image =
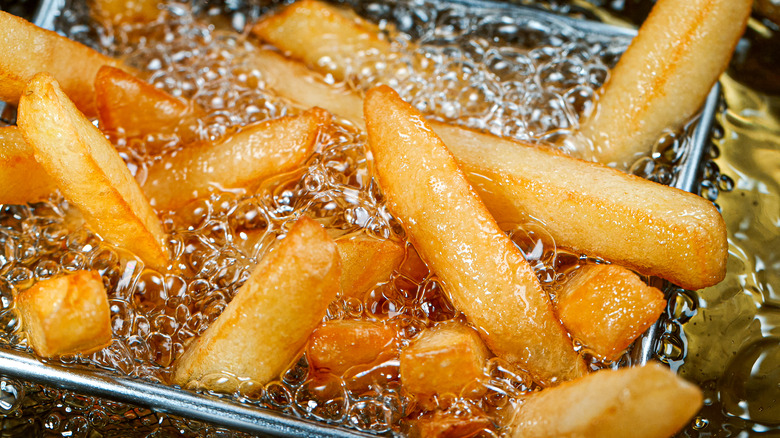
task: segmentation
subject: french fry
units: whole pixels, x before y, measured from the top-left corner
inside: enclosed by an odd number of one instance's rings
[[[491,355],[476,331],[459,323],[445,323],[424,331],[408,346],[401,352],[400,363],[401,381],[408,392],[423,400],[434,395],[452,394],[459,397],[462,391],[471,384],[484,378],[484,366]]]
[[[472,412],[463,416],[457,416],[445,412],[437,411],[431,415],[424,417],[414,421],[408,435],[411,438],[467,438],[484,436],[480,433],[487,430],[495,433],[495,428],[488,416],[481,412]],[[478,411],[475,407],[471,411]]]
[[[239,377],[250,378],[263,384],[277,377],[302,350],[309,336],[325,315],[328,305],[337,295],[339,288],[340,264],[337,248],[323,228],[311,219],[302,216],[275,250],[265,256],[254,269],[250,277],[218,318],[185,352],[174,364],[173,383],[183,385],[212,373],[227,372]],[[232,392],[237,381],[233,380],[221,386],[208,388],[215,391]]]
[[[667,304],[662,292],[645,284],[636,274],[624,268],[614,265],[585,265],[563,288],[558,294],[556,310],[565,328],[576,338],[598,355],[609,360],[614,360],[640,335],[646,331],[660,316]]]
[[[120,69],[109,66],[102,66],[95,77],[95,98],[99,125],[102,131],[108,133],[121,131],[128,137],[162,136],[162,139],[154,138],[158,141],[146,142],[148,154],[159,154],[160,143],[176,134],[185,143],[192,142],[196,136],[191,123],[193,118],[198,116],[203,111],[193,102],[180,100]]]
[[[54,78],[45,72],[33,77],[19,103],[18,125],[26,141],[32,148],[36,160],[56,183],[65,198],[81,211],[85,220],[102,238],[134,253],[152,267],[161,268],[167,264],[168,254],[163,244],[164,236],[160,222],[123,160],[104,136],[74,105],[63,92]]]
[[[38,72],[47,72],[57,79],[64,91],[84,114],[90,117],[95,116],[94,91],[94,80],[99,68],[105,65],[120,67],[120,62],[97,52],[90,48],[61,36],[51,31],[43,29],[19,17],[0,11],[0,51],[3,55],[0,59],[0,100],[14,104],[18,102],[27,83]]]
[[[329,113],[317,107],[296,116],[284,117],[247,126],[237,133],[224,138],[216,143],[189,146],[165,155],[148,167],[147,176],[142,186],[152,205],[159,210],[168,210],[177,208],[194,198],[205,196],[217,189],[248,188],[268,177],[294,169],[310,156],[321,128],[331,122]]]
[[[16,302],[29,343],[37,355],[48,358],[70,354],[88,354],[101,349],[110,344],[112,337],[110,314],[106,290],[100,275],[94,271],[77,271],[76,273],[40,281],[16,297]]]
[[[388,87],[377,87],[367,92],[364,109],[369,147],[373,155],[377,179],[387,199],[388,208],[402,223],[410,239],[424,261],[439,277],[450,294],[454,305],[474,324],[491,350],[511,363],[525,369],[540,381],[548,384],[573,378],[585,371],[584,361],[573,351],[570,339],[553,313],[552,304],[522,254],[500,229],[467,181],[447,149],[420,114]]]
[[[105,26],[117,26],[130,23],[139,24],[151,23],[156,20],[161,13],[157,0],[91,0],[89,3],[90,10],[94,18]]]
[[[341,290],[343,295],[358,298],[362,298],[365,293],[380,282],[389,280],[390,276],[399,266],[404,258],[405,250],[402,245],[394,241],[374,239],[364,235],[346,239],[337,239],[337,246],[341,257],[342,265]]]
[[[678,431],[692,418],[702,405],[702,394],[698,387],[678,377],[671,371],[656,363],[651,363],[645,366],[595,372],[579,379],[530,395],[519,408],[513,424],[515,438],[599,437],[604,438],[668,438]]]
[[[657,2],[647,19],[643,23],[637,35],[612,72],[598,103],[596,115],[585,123],[580,132],[594,143],[593,157],[603,163],[615,163],[625,169],[639,156],[649,153],[653,144],[666,129],[678,129],[700,108],[714,83],[726,68],[736,45],[745,28],[751,10],[752,0],[662,0]]]
[[[372,364],[381,357],[394,355],[391,347],[395,338],[395,331],[383,324],[364,320],[333,320],[321,324],[311,335],[307,348],[307,357],[312,367],[320,372],[325,371],[341,376],[350,368],[356,365]]]
[[[46,173],[44,169],[35,161],[32,150],[26,142],[17,127],[0,127],[0,204],[24,204],[38,201],[45,198],[56,190],[56,185]]]
[[[390,50],[390,43],[383,39],[377,27],[357,16],[353,11],[333,6],[314,0],[300,0],[286,7],[279,12],[261,20],[252,29],[252,33],[260,38],[325,73],[329,73],[338,81],[342,81],[348,76],[350,68],[355,68],[352,62],[358,54],[369,52],[387,54]]]

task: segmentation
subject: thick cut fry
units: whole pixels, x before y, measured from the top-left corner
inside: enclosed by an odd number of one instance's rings
[[[163,243],[164,235],[158,218],[122,159],[114,148],[97,128],[79,111],[62,91],[53,77],[46,73],[40,73],[31,80],[19,104],[18,124],[36,159],[57,184],[64,197],[82,212],[85,220],[101,237],[138,255],[149,265],[159,268],[166,266],[168,255]]]
[[[476,331],[458,323],[445,323],[422,332],[416,340],[402,351],[400,359],[401,379],[406,390],[421,399],[435,395],[452,394],[458,397],[467,386],[485,377],[483,369],[490,355]]]
[[[182,385],[209,374],[227,372],[239,377],[250,378],[263,384],[277,377],[295,358],[303,348],[309,336],[325,315],[328,305],[337,295],[339,288],[340,264],[336,246],[321,226],[308,217],[301,217],[276,249],[264,257],[221,315],[187,350],[175,364],[173,382]],[[232,380],[223,386],[208,388],[216,391],[233,392],[237,381]]]
[[[38,201],[45,198],[57,189],[56,185],[41,166],[35,161],[32,150],[26,142],[17,127],[0,127],[0,204],[24,204]]]
[[[259,123],[245,127],[239,132],[212,144],[190,146],[166,155],[149,166],[143,189],[153,205],[159,210],[175,209],[194,198],[205,196],[217,189],[248,188],[268,177],[294,169],[311,154],[320,129],[331,121],[329,113],[318,108],[314,108],[298,116],[281,118]]]
[[[343,295],[362,299],[363,295],[379,283],[390,279],[390,275],[396,270],[404,259],[405,247],[394,241],[376,239],[363,235],[347,239],[337,240],[337,246],[341,257],[342,265],[341,290]]]
[[[677,189],[655,183],[594,163],[589,163],[568,157],[545,148],[501,139],[494,136],[433,122],[434,129],[449,148],[488,208],[499,223],[524,223],[533,217],[543,222],[547,231],[553,236],[557,245],[602,258],[643,273],[663,277],[687,289],[697,289],[715,284],[724,279],[728,250],[725,222],[713,204],[700,197]]]
[[[79,271],[73,274],[40,281],[16,297],[16,302],[29,343],[37,355],[47,358],[70,354],[88,354],[101,349],[110,344],[112,337],[109,306],[106,291],[100,275],[94,271]]]
[[[314,0],[300,0],[285,8],[278,13],[267,17],[253,26],[252,32],[260,38],[323,72],[332,74],[337,81],[342,81],[348,76],[350,68],[357,68],[352,63],[356,57],[368,52],[384,54],[390,52],[390,43],[382,38],[376,26],[363,20],[350,10],[340,8]]]
[[[480,411],[475,407],[471,407],[472,413],[459,416],[439,411],[433,414],[414,421],[409,433],[409,438],[466,438],[497,435],[495,432],[495,428],[487,415]],[[490,434],[483,434],[482,431],[490,431]]]
[[[120,62],[97,52],[83,45],[52,32],[38,27],[33,24],[0,10],[0,54],[0,100],[11,103],[18,102],[27,83],[38,72],[47,72],[57,79],[64,91],[82,112],[91,117],[95,115],[94,94],[94,80],[99,68],[105,65],[120,66]]]
[[[692,418],[702,405],[702,394],[698,387],[685,381],[663,366],[653,363],[644,366],[614,370],[603,370],[529,396],[519,408],[513,424],[515,438],[560,438],[564,437],[635,438],[668,438],[678,431]]]
[[[162,11],[158,7],[158,0],[91,0],[89,4],[93,17],[106,26],[116,26],[130,23],[143,24],[155,21]]]
[[[582,126],[581,133],[593,142],[595,159],[603,163],[617,163],[618,167],[626,168],[640,155],[648,154],[654,143],[666,129],[678,129],[700,108],[714,83],[727,66],[737,42],[744,30],[751,10],[752,0],[659,0],[642,26],[637,36],[614,69],[600,99],[596,115]]]
[[[395,336],[395,331],[383,324],[364,320],[335,320],[326,322],[316,329],[310,338],[307,350],[307,357],[311,365],[318,371],[326,371],[336,375],[342,375],[350,368],[354,366],[374,363],[381,357],[392,357],[395,353],[392,348]]]
[[[194,103],[180,100],[120,69],[104,65],[98,72],[95,81],[95,95],[98,118],[101,130],[108,133],[122,131],[127,137],[139,137],[154,136],[157,141],[147,142],[147,153],[154,154],[159,152],[159,143],[176,134],[183,142],[191,142],[196,137],[190,122],[203,111]]]
[[[584,362],[573,350],[570,339],[553,313],[552,304],[522,254],[501,230],[466,180],[453,158],[422,116],[388,87],[377,87],[367,93],[364,109],[369,143],[379,184],[387,198],[388,208],[402,223],[410,239],[424,261],[441,279],[453,302],[478,329],[493,352],[526,370],[541,382],[547,383],[574,378],[584,372]]]
[[[647,330],[660,316],[667,304],[662,292],[645,284],[636,274],[624,268],[614,265],[587,265],[559,291],[556,309],[563,324],[573,337],[580,340],[584,345],[603,358],[613,360],[619,356],[636,338]]]

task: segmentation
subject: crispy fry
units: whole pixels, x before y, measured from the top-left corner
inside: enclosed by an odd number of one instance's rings
[[[276,249],[263,258],[222,314],[185,352],[175,363],[173,382],[182,385],[212,373],[227,372],[239,377],[250,378],[263,384],[278,376],[303,348],[309,336],[325,315],[327,307],[339,291],[340,262],[336,247],[323,228],[311,219],[302,216]],[[236,389],[228,384],[208,389],[230,392]]]
[[[329,113],[318,108],[314,108],[298,116],[284,117],[247,126],[239,132],[212,144],[195,145],[167,154],[149,166],[143,189],[153,205],[159,210],[175,209],[193,198],[205,196],[216,189],[247,188],[273,175],[294,169],[302,163],[311,153],[320,129],[331,121]]]
[[[440,278],[451,295],[452,301],[478,329],[492,352],[527,370],[541,382],[550,383],[573,378],[584,372],[584,363],[573,350],[568,336],[554,315],[551,303],[522,254],[499,228],[467,181],[447,149],[420,114],[388,87],[377,87],[367,93],[364,110],[366,117],[368,142],[375,161],[376,175],[387,199],[388,208],[402,223],[410,239],[428,265]]]
[[[702,405],[702,395],[698,387],[685,381],[663,366],[653,363],[644,366],[614,370],[603,370],[543,391],[530,395],[520,407],[513,423],[515,438],[599,437],[604,438],[668,438],[678,431],[689,421]]]
[[[404,258],[405,248],[400,244],[393,241],[375,239],[364,235],[360,235],[349,239],[341,239],[336,242],[341,257],[342,265],[341,290],[344,295],[358,298],[362,298],[364,294],[380,282],[389,280],[391,275],[399,266]]]
[[[90,9],[94,18],[105,26],[116,26],[129,23],[140,24],[154,22],[161,13],[157,0],[89,0]]]
[[[111,66],[102,66],[95,77],[95,96],[99,125],[102,131],[108,133],[122,131],[127,137],[145,137],[150,136],[159,137],[150,142],[146,141],[147,153],[154,154],[159,153],[161,144],[175,135],[185,143],[194,141],[195,135],[191,122],[193,118],[198,116],[202,111],[195,103],[178,99],[122,70]]]
[[[401,379],[406,390],[422,399],[438,394],[442,395],[447,393],[461,396],[461,392],[470,384],[484,378],[483,368],[490,357],[490,353],[476,331],[457,322],[443,324],[424,331],[407,347],[403,349],[400,359]]]
[[[72,274],[40,281],[16,297],[16,302],[29,343],[37,355],[48,358],[69,354],[88,354],[101,349],[110,344],[112,337],[109,306],[106,291],[100,275],[95,271],[79,271]]]
[[[252,32],[260,38],[325,73],[332,74],[337,81],[343,81],[349,74],[351,69],[357,68],[351,63],[358,54],[370,52],[387,54],[390,50],[390,43],[383,39],[377,27],[357,16],[353,11],[336,7],[314,0],[300,0],[288,6],[279,12],[260,21],[253,27]]]
[[[615,163],[624,169],[639,156],[649,153],[652,146],[666,129],[678,129],[700,108],[714,83],[727,66],[732,53],[745,28],[751,9],[752,0],[660,0],[656,4],[629,48],[622,56],[604,89],[598,105],[596,116],[586,122],[580,132],[594,143],[594,158],[603,163]]]
[[[54,78],[45,72],[35,76],[27,86],[19,104],[18,123],[21,131],[27,142],[33,148],[35,158],[57,184],[64,197],[82,212],[87,223],[103,238],[136,254],[151,266],[160,268],[166,266],[168,255],[163,243],[164,235],[160,222],[121,157],[103,135],[74,105],[62,91]]]
[[[36,73],[47,72],[56,78],[65,92],[81,111],[89,117],[95,116],[94,91],[94,78],[102,65],[121,66],[120,62],[97,52],[83,45],[59,35],[54,32],[40,28],[24,20],[0,10],[0,54],[0,100],[11,103],[17,103],[27,83]]]
[[[640,335],[646,331],[660,316],[667,304],[662,292],[645,284],[632,272],[617,265],[587,265],[559,291],[556,309],[559,317],[566,328],[572,335],[597,354],[605,359],[614,360]]]
[[[395,337],[395,331],[383,324],[364,320],[335,320],[325,322],[312,333],[307,349],[307,357],[311,365],[318,371],[326,371],[336,375],[342,375],[350,368],[356,365],[371,364],[375,362],[382,356],[392,357],[395,353],[390,349]]]
[[[32,150],[26,142],[17,127],[0,127],[0,204],[24,204],[38,201],[45,198],[56,190],[56,185],[41,166],[35,161]]]

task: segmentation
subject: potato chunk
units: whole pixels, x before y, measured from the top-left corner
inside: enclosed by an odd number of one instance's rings
[[[678,431],[692,418],[702,405],[702,394],[698,387],[685,381],[660,364],[652,363],[645,366],[595,372],[576,380],[530,395],[519,408],[513,424],[515,438],[599,437],[604,438],[668,438]]]
[[[488,416],[475,407],[471,407],[472,413],[460,416],[456,416],[452,414],[439,411],[414,421],[410,429],[409,434],[409,438],[466,438],[487,436],[491,436],[495,434],[495,428]],[[483,430],[493,432],[490,434],[482,434]]]
[[[629,270],[615,265],[587,265],[567,283],[558,295],[557,310],[559,318],[570,333],[597,354],[605,359],[612,360],[618,357],[636,338],[647,330],[660,316],[667,304],[662,292],[645,284],[638,276]]]
[[[491,354],[475,330],[458,323],[444,323],[424,331],[407,347],[403,349],[400,359],[401,379],[406,390],[422,399],[438,394],[453,394],[457,397],[470,384],[485,377],[483,369]]]
[[[307,349],[307,356],[310,363],[316,370],[329,372],[336,375],[342,375],[350,368],[354,366],[374,363],[383,355],[392,356],[394,352],[392,347],[395,337],[395,331],[383,324],[375,322],[362,320],[335,320],[325,322],[312,333]]]
[[[30,288],[17,296],[16,302],[29,343],[37,355],[48,358],[70,354],[88,354],[101,349],[110,344],[112,337],[108,299],[101,276],[96,271],[77,271],[76,273],[40,281]]]
[[[512,363],[525,369],[541,382],[550,383],[575,377],[585,371],[584,361],[574,352],[568,335],[553,313],[552,304],[520,251],[501,230],[466,180],[450,153],[419,112],[405,102],[390,87],[377,87],[367,93],[364,107],[369,145],[373,155],[377,179],[387,199],[388,208],[402,223],[410,239],[424,261],[439,277],[451,296],[453,303],[479,331],[492,351]]]
[[[35,161],[32,150],[26,142],[17,127],[0,127],[0,204],[24,204],[38,201],[45,198],[56,190],[56,185],[41,166]]]
[[[394,270],[398,268],[404,258],[405,250],[403,246],[397,242],[391,241],[374,239],[364,235],[336,241],[341,258],[342,264],[341,291],[346,296],[361,298],[368,291],[380,282],[389,280]]]
[[[157,0],[90,0],[89,4],[93,17],[105,26],[116,26],[131,23],[140,24],[154,22],[161,13]]]
[[[246,126],[242,130],[215,143],[189,146],[165,155],[149,166],[143,189],[157,210],[169,210],[176,209],[192,199],[205,196],[216,190],[242,188],[248,188],[268,177],[294,169],[306,160],[311,153],[321,128],[330,123],[330,114],[320,108],[314,108],[299,115],[279,118]]]
[[[158,218],[122,159],[112,145],[103,135],[74,105],[63,92],[54,78],[43,72],[35,76],[28,85],[19,105],[18,124],[36,159],[57,184],[64,197],[81,211],[86,222],[104,239],[133,252],[152,267],[161,268],[167,264],[168,254],[163,244],[164,234]]]
[[[339,291],[340,262],[336,246],[321,226],[311,219],[302,216],[276,248],[263,258],[220,316],[185,352],[174,364],[173,383],[183,385],[212,373],[227,372],[239,377],[250,378],[263,384],[277,377],[300,353],[310,335],[325,315],[328,306]],[[237,381],[232,380],[220,386],[208,388],[215,391],[232,392]]]
[[[602,163],[615,163],[625,169],[639,156],[649,153],[654,143],[662,134],[664,130],[680,128],[702,105],[714,83],[726,68],[736,45],[745,28],[751,10],[752,0],[660,0],[656,4],[629,47],[613,70],[600,98],[595,116],[586,122],[580,132],[592,141],[595,148],[593,156]]]
[[[14,104],[18,102],[27,83],[38,72],[47,72],[57,79],[65,92],[80,110],[90,117],[95,116],[94,91],[94,80],[99,68],[105,65],[121,66],[120,62],[83,45],[52,32],[41,28],[19,17],[0,11],[0,54],[0,100]]]

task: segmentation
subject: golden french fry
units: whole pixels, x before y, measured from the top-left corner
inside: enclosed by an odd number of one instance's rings
[[[103,135],[74,105],[63,92],[54,78],[45,72],[33,77],[19,103],[18,125],[27,142],[32,148],[36,160],[56,183],[65,198],[83,213],[85,221],[103,238],[136,254],[152,267],[160,268],[166,266],[168,257],[164,244],[164,234],[159,220],[124,162],[112,145]]]
[[[574,159],[545,148],[501,139],[493,136],[432,121],[433,128],[449,148],[490,211],[499,223],[523,223],[533,218],[540,220],[553,237],[557,245],[602,258],[645,274],[659,276],[687,289],[697,289],[716,284],[724,278],[728,253],[726,227],[722,217],[712,203],[696,195],[648,181],[601,165]]]
[[[363,320],[335,320],[325,322],[312,333],[307,348],[307,357],[312,367],[319,371],[326,371],[336,375],[342,375],[350,368],[356,365],[371,364],[375,362],[382,356],[393,356],[392,346],[395,336],[395,330],[381,323]]]
[[[0,204],[24,204],[38,201],[45,198],[57,189],[56,185],[46,173],[44,169],[35,161],[32,150],[26,142],[17,127],[0,127]]]
[[[457,416],[450,413],[439,411],[434,412],[432,415],[426,416],[414,421],[409,431],[409,438],[474,438],[482,436],[490,436],[497,435],[493,424],[489,417],[483,412],[479,411],[476,407],[470,407],[472,412],[461,416]],[[481,434],[482,431],[490,431],[490,434]]]
[[[341,257],[342,265],[341,290],[344,295],[358,298],[362,298],[365,293],[381,282],[389,280],[390,276],[399,266],[404,259],[405,251],[404,246],[397,242],[386,240],[379,240],[363,235],[346,239],[337,239],[337,246]]]
[[[515,438],[599,437],[604,438],[668,438],[678,431],[692,418],[702,405],[702,394],[698,387],[684,380],[656,362],[640,367],[625,368],[618,370],[602,370],[552,388],[530,395],[519,408],[513,424]]]
[[[148,23],[155,21],[162,11],[158,7],[158,0],[89,0],[89,6],[93,17],[105,26],[116,26],[131,23],[141,24]]]
[[[111,66],[102,66],[95,77],[95,98],[99,125],[102,131],[108,133],[121,131],[129,137],[164,136],[163,141],[145,142],[148,153],[155,154],[159,152],[160,143],[174,135],[178,136],[182,142],[192,142],[196,136],[190,123],[192,118],[197,116],[203,111],[195,103],[178,99],[122,70]]]
[[[151,203],[159,210],[175,209],[194,198],[205,196],[217,189],[248,188],[268,177],[294,169],[302,163],[311,153],[321,128],[330,122],[330,114],[318,108],[314,108],[297,116],[284,117],[247,126],[237,133],[222,139],[216,143],[190,146],[163,156],[161,160],[156,161],[149,166],[146,179],[142,186]]]
[[[263,384],[277,377],[294,359],[303,348],[309,336],[325,315],[327,307],[339,291],[340,262],[336,246],[321,226],[311,219],[302,216],[275,250],[265,256],[254,269],[252,274],[220,316],[185,352],[174,364],[173,382],[181,386],[212,373],[227,372],[239,377],[250,378]],[[235,391],[234,380],[221,386],[208,389],[227,392]]]
[[[603,163],[615,163],[625,169],[639,156],[649,153],[655,141],[668,129],[678,129],[700,108],[716,80],[725,69],[750,15],[752,0],[660,0],[656,4],[629,47],[613,70],[600,98],[595,116],[585,123],[580,132],[594,143],[593,157]]]
[[[616,265],[586,265],[559,292],[556,308],[558,316],[567,330],[587,347],[600,356],[609,360],[614,360],[640,335],[646,331],[660,316],[667,304],[662,292],[646,284],[633,272]]]
[[[79,271],[72,274],[40,281],[16,297],[16,302],[29,343],[37,355],[47,358],[70,354],[88,354],[101,349],[110,344],[112,337],[110,314],[106,290],[100,275],[94,271]]]
[[[51,31],[40,28],[19,17],[0,11],[0,54],[0,100],[14,104],[18,102],[27,83],[38,72],[47,72],[57,79],[64,91],[80,110],[90,117],[95,115],[94,92],[94,80],[99,68],[105,65],[121,66],[120,62],[97,52],[90,48],[61,36]]]
[[[522,254],[501,230],[466,180],[450,153],[419,112],[405,102],[390,88],[385,86],[372,89],[367,93],[364,108],[369,146],[373,156],[377,179],[387,199],[388,208],[402,223],[411,241],[427,264],[441,279],[454,304],[477,328],[493,352],[527,371],[541,382],[548,383],[574,378],[585,371],[584,362],[574,351],[567,334],[553,313],[552,304]]]
[[[435,395],[452,394],[461,397],[461,392],[471,384],[486,377],[483,370],[491,355],[476,331],[457,322],[443,324],[424,331],[408,346],[403,349],[400,358],[400,366],[401,380],[406,390],[421,399]]]
[[[252,32],[260,38],[323,72],[331,74],[338,82],[344,80],[355,66],[351,64],[355,57],[362,53],[387,53],[391,50],[389,42],[383,39],[377,27],[357,16],[353,11],[333,6],[314,0],[300,0],[286,7],[279,12],[261,20],[252,28]]]

